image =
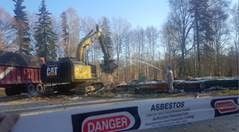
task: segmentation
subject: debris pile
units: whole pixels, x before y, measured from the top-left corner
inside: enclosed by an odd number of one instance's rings
[[[239,88],[239,79],[233,78],[231,79],[222,79],[202,80],[175,80],[174,83],[174,87],[177,91],[192,92],[200,92],[212,90],[230,89],[235,90]],[[168,85],[166,81],[160,81],[162,80],[154,81],[140,81],[136,80],[127,84],[121,85],[119,85],[112,90],[112,91],[116,93],[119,92],[132,92],[141,94],[152,93],[161,93],[168,92]]]

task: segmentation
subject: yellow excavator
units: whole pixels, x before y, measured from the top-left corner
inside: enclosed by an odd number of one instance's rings
[[[96,31],[91,30],[82,40],[78,45],[77,50],[76,56],[78,61],[80,61],[86,64],[86,53],[89,48],[92,47],[93,44],[96,44],[93,42],[96,42],[98,40],[101,47],[101,49],[104,55],[103,57],[104,59],[101,65],[101,68],[103,72],[108,73],[113,73],[113,72],[117,66],[114,62],[116,61],[113,59],[112,58],[112,52],[111,45],[113,44],[108,44],[104,42],[104,40],[105,36],[97,24],[96,26]]]
[[[83,89],[90,86],[93,87],[97,87],[94,89],[99,89],[100,87],[104,87],[102,83],[97,81],[97,77],[96,66],[92,65],[86,63],[86,58],[87,50],[98,40],[99,43],[104,56],[103,55],[103,59],[104,59],[100,65],[102,72],[109,74],[112,74],[117,67],[116,63],[115,65],[115,60],[112,59],[112,48],[104,40],[105,39],[105,35],[97,25],[96,29],[89,32],[80,42],[77,47],[76,58],[70,58],[68,57],[59,59],[59,61],[51,62],[46,62],[48,63],[42,65],[41,70],[41,75],[42,81],[44,86],[37,88],[38,91],[42,91],[46,92],[47,90],[45,89],[53,89],[56,91],[67,91],[74,88]]]

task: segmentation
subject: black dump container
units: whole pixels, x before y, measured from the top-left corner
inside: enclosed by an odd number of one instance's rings
[[[72,82],[72,74],[73,66],[72,62],[70,58],[64,58],[54,62],[49,62],[43,65],[42,64],[41,71],[41,78],[44,84],[45,83],[68,83]]]

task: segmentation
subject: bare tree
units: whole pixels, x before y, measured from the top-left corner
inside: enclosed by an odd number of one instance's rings
[[[180,49],[180,53],[179,70],[179,76],[181,77],[185,77],[186,75],[185,57],[186,57],[188,51],[187,47],[189,47],[188,44],[189,35],[192,28],[192,21],[190,11],[189,13],[190,5],[189,0],[170,0],[170,4],[171,12],[169,18],[169,20],[171,24],[171,26],[174,30],[176,32],[175,35],[178,47]]]
[[[146,37],[148,45],[147,44],[148,48],[147,47],[148,51],[147,56],[149,61],[150,59],[150,62],[149,63],[153,65],[155,65],[155,57],[156,52],[159,52],[156,47],[158,46],[157,44],[158,36],[159,38],[159,33],[157,29],[155,27],[151,26],[149,27],[147,27],[145,31],[146,33]],[[157,71],[153,68],[147,67],[148,73],[150,75],[148,75],[150,79],[156,79],[157,77]]]
[[[1,52],[3,50],[11,50],[15,51],[17,48],[17,47],[13,45],[16,35],[15,36],[15,31],[12,27],[13,18],[9,13],[4,10],[5,9],[0,8],[0,48]]]
[[[215,57],[214,57],[213,61],[209,62],[207,62],[211,65],[211,69],[209,72],[214,75],[219,76],[223,74],[222,64],[221,62],[222,60],[223,50],[225,46],[229,41],[229,29],[227,25],[226,21],[228,17],[228,12],[227,14],[228,8],[228,1],[222,0],[211,0],[209,9],[210,9],[212,16],[212,21],[210,25],[212,29],[213,33],[212,40],[213,53]]]
[[[207,50],[210,50],[210,48],[208,44],[213,34],[210,25],[211,15],[209,9],[209,0],[190,0],[190,12],[193,20],[194,38],[194,44],[196,45],[197,59],[197,76],[198,76],[202,75],[202,71],[203,71],[206,69],[202,70],[202,54],[206,59],[205,55],[207,54]],[[208,55],[207,57],[209,57]]]
[[[112,38],[114,45],[114,51],[116,54],[117,65],[119,65],[119,67],[125,67],[124,62],[128,62],[129,61],[125,59],[129,59],[128,57],[130,56],[129,49],[129,38],[128,33],[130,29],[130,24],[125,20],[121,18],[113,18],[112,21]],[[119,80],[126,80],[125,76],[121,76],[120,78],[119,72],[120,72],[118,67],[116,75],[117,76]],[[128,52],[125,51],[128,50]]]
[[[76,10],[72,8],[70,8],[65,11],[63,16],[66,17],[63,19],[65,19],[64,21],[66,22],[65,27],[66,28],[68,29],[67,37],[68,41],[65,51],[67,50],[66,55],[67,53],[69,57],[75,57],[76,49],[77,43],[78,45],[80,38],[79,40],[80,36],[80,19],[78,15],[77,14]]]
[[[234,40],[233,38],[235,50],[236,56],[235,54],[236,69],[236,75],[239,75],[239,0],[236,5],[235,3],[232,13],[233,19],[232,18],[232,23],[233,27],[232,30],[234,35],[233,36]]]
[[[96,22],[93,18],[89,17],[81,17],[80,22],[81,26],[80,27],[80,36],[84,36],[88,34],[92,29],[96,28],[95,25],[96,27]],[[87,52],[88,57],[87,57],[89,62],[92,63],[100,63],[97,61],[101,58],[99,57],[102,56],[100,49],[100,45],[97,44],[93,45],[93,46],[89,48],[88,53]]]
[[[140,60],[144,60],[145,47],[145,30],[143,28],[139,27],[136,30],[136,37],[135,39],[136,45],[135,45],[137,49],[136,51],[139,53],[136,54],[136,58],[138,61],[138,79],[143,78],[145,77],[145,73],[144,66],[140,61]]]
[[[67,17],[66,12],[63,12],[61,15],[61,21],[62,35],[61,33],[62,41],[61,39],[63,49],[64,51],[64,56],[70,56],[69,51],[69,27],[67,23]]]
[[[163,45],[165,48],[165,59],[164,57],[165,64],[164,64],[165,66],[170,65],[172,68],[175,74],[173,75],[176,76],[177,76],[176,71],[177,71],[176,68],[177,62],[178,46],[178,40],[177,35],[175,30],[169,21],[166,23],[165,23],[161,32],[161,39],[163,43]]]

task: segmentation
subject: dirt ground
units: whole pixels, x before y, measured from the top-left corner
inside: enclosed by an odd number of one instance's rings
[[[143,130],[137,131],[132,131],[135,132],[239,132],[239,114],[235,114],[237,115],[231,115],[219,117],[215,118],[214,120],[204,121],[197,122],[185,125],[182,125],[170,127],[164,127],[160,128]]]
[[[0,88],[0,97],[3,96],[5,96],[5,93],[4,88]]]
[[[239,95],[239,90],[224,90],[220,91],[216,91],[205,93],[181,93],[169,94],[165,93],[153,94],[125,94],[103,93],[99,93],[96,95],[58,95],[60,94],[55,95],[38,97],[32,97],[30,98],[25,95],[20,97],[16,96],[10,97],[3,97],[5,96],[0,97],[0,112],[13,111],[21,109],[24,110],[24,109],[33,108],[41,109],[41,107],[46,107],[56,105],[66,106],[74,104],[74,105],[81,104],[92,104],[103,103],[113,101],[120,101],[135,100],[140,99],[161,98],[185,98],[190,97],[188,98],[197,97],[220,96]]]

